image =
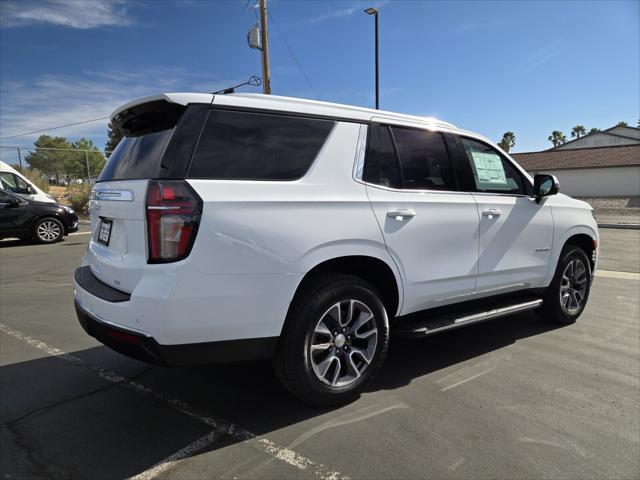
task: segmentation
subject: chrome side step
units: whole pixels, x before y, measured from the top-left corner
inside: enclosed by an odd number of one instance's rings
[[[436,333],[505,316],[538,308],[542,305],[543,300],[538,298],[509,305],[503,305],[493,308],[481,310],[477,309],[465,312],[459,312],[455,314],[447,314],[431,317],[423,320],[410,322],[412,323],[406,326],[400,325],[394,330],[399,334],[408,336],[419,337]]]

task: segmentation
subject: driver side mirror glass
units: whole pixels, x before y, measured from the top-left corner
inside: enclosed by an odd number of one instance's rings
[[[559,191],[559,186],[557,178],[555,176],[546,174],[537,174],[534,178],[534,190],[535,196],[539,199],[543,197],[557,194]]]

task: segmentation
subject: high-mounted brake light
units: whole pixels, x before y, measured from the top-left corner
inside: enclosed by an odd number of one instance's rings
[[[202,201],[186,181],[158,180],[149,181],[146,199],[146,209],[148,248],[148,263],[165,263],[177,261],[186,258],[189,254],[196,237],[202,211]]]

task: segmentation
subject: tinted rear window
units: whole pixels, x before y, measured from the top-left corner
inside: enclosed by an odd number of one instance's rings
[[[158,176],[161,167],[162,155],[173,131],[173,128],[133,137],[124,137],[112,153],[97,181],[141,179],[150,179]]]
[[[408,189],[431,190],[456,190],[455,183],[444,140],[440,133],[423,130],[395,126],[391,128],[396,144],[404,180],[404,188]]]
[[[374,124],[370,128],[370,132],[369,143],[364,168],[364,173],[363,177],[366,182],[393,188],[402,188],[402,179],[394,149],[393,142],[388,127]]]
[[[215,110],[210,112],[192,160],[189,172],[191,178],[250,180],[292,180],[302,177],[310,167],[336,122],[325,120],[249,112]]]

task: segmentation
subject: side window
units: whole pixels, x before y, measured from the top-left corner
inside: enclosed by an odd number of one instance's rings
[[[21,193],[28,193],[29,191],[29,185],[21,178],[16,175],[14,175],[17,187]]]
[[[194,178],[237,180],[292,180],[302,177],[311,166],[335,123],[334,121],[262,113],[219,110],[211,110],[192,159],[188,176]]]
[[[425,130],[393,126],[391,128],[396,145],[402,173],[404,180],[404,188],[422,190],[456,190],[455,180],[443,136],[439,133]]]
[[[402,188],[402,181],[397,160],[395,154],[392,138],[388,127],[377,124],[373,124],[370,128],[369,142],[366,154],[363,175],[363,180],[369,183],[375,184],[392,188]]]
[[[491,147],[478,141],[465,138],[461,138],[462,143],[473,174],[476,190],[482,192],[486,192],[531,195],[531,184],[516,168],[511,162]]]
[[[16,182],[16,177],[12,173],[8,172],[2,172],[0,175],[0,183],[3,188],[7,190],[15,193],[18,189]]]

